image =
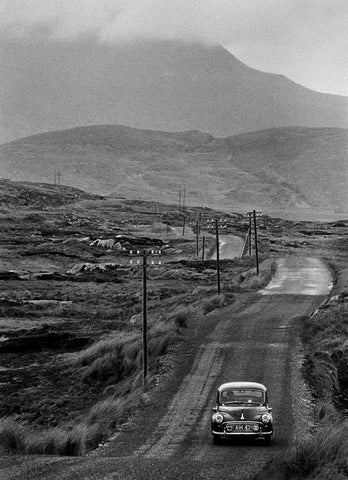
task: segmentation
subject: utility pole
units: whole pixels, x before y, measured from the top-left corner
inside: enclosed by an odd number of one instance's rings
[[[249,251],[249,256],[251,256],[252,245],[251,238],[252,226],[251,221],[252,223],[251,216],[251,211],[248,212],[249,220],[249,229],[248,233],[249,237],[248,239]]]
[[[186,191],[186,187],[184,184],[183,193],[183,211],[185,214],[185,207]]]
[[[205,236],[203,236],[202,239],[202,262],[204,265],[205,249]]]
[[[216,236],[216,252],[217,272],[217,286],[219,296],[221,292],[220,279],[220,268],[219,249],[219,237],[218,228],[219,228],[218,224],[218,220],[216,218],[215,222]]]
[[[185,236],[185,230],[186,218],[184,210],[183,213],[183,225],[182,236]]]
[[[149,256],[155,256],[162,255],[161,249],[153,249],[148,251],[144,250],[142,254],[138,249],[134,254],[132,250],[130,250],[129,253],[132,257],[133,254],[137,256],[136,265],[140,265],[139,257],[142,257],[142,291],[143,289],[142,298],[142,313],[143,319],[142,326],[143,348],[143,385],[145,390],[147,385],[148,371],[148,333],[147,310],[147,273],[149,264],[147,260]],[[151,260],[151,265],[155,265],[155,260]],[[130,263],[133,264],[133,260],[130,260]],[[161,261],[157,264],[157,265],[161,265]]]
[[[179,204],[178,209],[180,213],[181,210],[181,198],[182,192],[182,188],[180,185],[179,196]]]
[[[143,312],[143,331],[142,329],[143,337],[143,382],[145,388],[147,380],[148,372],[148,338],[147,315],[147,255],[145,250],[143,253],[143,300],[142,304]]]
[[[199,223],[197,219],[196,226],[196,255],[198,258],[199,252]]]
[[[258,250],[257,231],[256,216],[256,212],[257,211],[253,210],[254,227],[254,231],[255,249],[256,259],[257,273],[257,277],[259,274],[259,265]]]

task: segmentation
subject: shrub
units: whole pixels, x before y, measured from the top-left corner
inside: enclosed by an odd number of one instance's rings
[[[267,270],[268,271],[260,271],[258,277],[256,274],[256,269],[252,269],[246,277],[242,285],[243,288],[248,289],[254,290],[255,289],[259,289],[263,287],[269,283],[271,279],[271,272]]]
[[[174,325],[177,331],[179,331],[179,330],[187,327],[187,321],[191,318],[196,314],[196,311],[190,306],[188,307],[184,306],[181,306],[177,307],[171,312],[165,316],[165,321],[170,322]]]
[[[53,428],[46,430],[31,430],[27,427],[25,431],[24,442],[24,452],[30,454],[60,455],[65,455],[67,450],[68,438],[69,437],[68,432],[58,428]]]
[[[97,425],[102,428],[105,434],[105,430],[109,430],[110,428],[114,428],[120,421],[125,410],[126,400],[121,398],[117,399],[109,398],[99,402],[93,406],[88,415],[86,421],[86,425]]]
[[[91,448],[98,443],[89,444],[89,440],[92,434],[93,429],[84,424],[77,424],[72,428],[68,431],[67,438],[64,455],[73,456],[78,456],[83,455]]]
[[[318,399],[324,399],[331,400],[335,392],[338,392],[337,370],[330,357],[327,353],[315,352],[306,356],[303,371],[314,397]]]
[[[225,303],[225,299],[224,295],[219,295],[217,294],[213,296],[202,301],[202,309],[204,314],[206,314],[218,308],[224,307]]]
[[[15,422],[9,418],[4,418],[0,420],[0,450],[3,454],[14,453],[20,453],[24,451],[24,438],[25,430],[23,426]]]
[[[242,274],[240,279],[241,283],[241,287],[252,290],[261,288],[268,284],[271,280],[275,272],[276,268],[274,259],[269,259],[260,264],[259,269],[259,275],[257,275],[256,268],[252,268],[245,273]]]
[[[315,405],[314,412],[314,418],[317,424],[324,421],[328,423],[335,424],[337,421],[337,412],[331,402],[322,401],[318,401]]]
[[[167,353],[169,346],[175,342],[176,336],[174,332],[170,331],[166,332],[153,332],[149,337],[149,354],[152,359],[152,363],[157,363],[156,358],[166,353]]]
[[[119,351],[121,350],[123,345],[129,342],[133,341],[139,337],[139,334],[126,334],[118,333],[114,335],[110,335],[106,338],[99,341],[87,348],[79,352],[74,357],[71,361],[72,364],[76,366],[84,366],[89,365],[95,360],[110,352]]]

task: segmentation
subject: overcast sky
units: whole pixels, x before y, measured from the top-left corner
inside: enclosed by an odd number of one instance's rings
[[[250,66],[267,72],[282,73],[298,83],[318,91],[348,95],[348,37],[347,33],[348,17],[348,0],[0,0],[0,37],[32,37],[44,35],[52,39],[72,39],[86,35],[93,35],[100,41],[114,42],[127,41],[137,38],[181,38],[221,43],[241,60]]]

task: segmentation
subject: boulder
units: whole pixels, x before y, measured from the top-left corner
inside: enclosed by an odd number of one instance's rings
[[[113,239],[97,239],[90,243],[90,246],[98,246],[104,248],[112,249],[115,243],[115,240]]]

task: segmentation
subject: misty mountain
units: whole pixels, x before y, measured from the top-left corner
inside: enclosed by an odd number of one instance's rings
[[[347,148],[348,144],[348,129],[324,128],[287,127],[240,134],[223,138],[215,138],[210,134],[194,131],[176,133],[136,129],[113,125],[83,127],[35,135],[0,146],[0,176],[10,179],[53,183],[55,170],[60,169],[63,184],[79,188],[88,192],[99,194],[111,194],[131,198],[177,204],[180,186],[186,186],[187,204],[207,206],[233,211],[242,211],[247,208],[262,208],[266,213],[297,218],[330,218],[348,216]]]
[[[122,124],[140,128],[171,131],[200,130],[216,136],[224,136],[256,130],[285,126],[348,127],[347,98],[312,91],[293,82],[283,76],[259,71],[247,66],[222,47],[176,41],[139,41],[131,43],[113,44],[101,43],[85,38],[78,41],[54,41],[13,39],[6,41],[2,38],[0,47],[1,65],[1,79],[0,143],[40,132],[94,124]]]

